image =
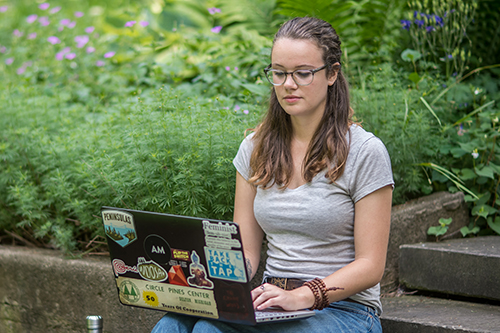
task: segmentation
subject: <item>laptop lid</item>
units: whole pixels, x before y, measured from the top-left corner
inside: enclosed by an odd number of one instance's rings
[[[238,225],[232,222],[148,212],[110,207],[102,207],[101,212],[121,304],[252,325],[256,323],[239,229]]]

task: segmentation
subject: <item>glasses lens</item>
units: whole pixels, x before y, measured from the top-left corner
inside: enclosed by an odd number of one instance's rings
[[[313,75],[311,71],[307,70],[297,70],[293,72],[293,77],[295,81],[298,85],[308,85],[312,82],[313,78]]]
[[[285,80],[286,74],[282,71],[271,69],[267,71],[266,75],[269,82],[274,85],[281,85]]]

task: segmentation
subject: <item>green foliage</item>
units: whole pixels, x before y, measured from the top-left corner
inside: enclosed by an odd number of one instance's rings
[[[440,217],[439,222],[439,226],[433,226],[428,228],[427,234],[430,235],[436,236],[436,239],[439,239],[439,236],[442,236],[447,232],[452,221],[452,218],[445,219]]]
[[[433,160],[438,158],[437,151],[442,134],[436,130],[436,123],[431,115],[420,101],[420,92],[416,90],[409,90],[402,86],[404,74],[394,70],[389,63],[375,67],[371,67],[365,72],[359,74],[363,79],[359,87],[351,90],[353,108],[357,120],[361,120],[364,128],[382,139],[388,150],[391,160],[395,182],[394,197],[394,204],[402,203],[419,195],[432,193],[433,189],[421,167],[417,165],[420,161]],[[426,87],[424,82],[422,86]]]
[[[409,7],[411,11],[406,16],[406,20],[402,20],[403,27],[410,33],[413,49],[417,50],[427,60],[437,63],[443,63],[444,71],[448,79],[454,73],[455,76],[461,77],[466,68],[467,62],[471,55],[471,44],[466,32],[474,17],[475,11],[477,7],[477,1],[464,2],[460,0],[414,0],[409,2]]]

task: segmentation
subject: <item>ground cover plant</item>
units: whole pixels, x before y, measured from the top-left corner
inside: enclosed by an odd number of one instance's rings
[[[96,253],[104,250],[100,243],[103,234],[99,213],[100,206],[106,205],[231,220],[235,174],[232,160],[247,129],[256,126],[265,109],[269,87],[262,78],[262,69],[268,65],[272,35],[280,22],[293,15],[326,14],[321,8],[341,8],[338,1],[313,1],[309,7],[291,7],[289,1],[243,1],[240,7],[227,0],[210,1],[200,0],[157,2],[114,0],[103,3],[94,1],[54,2],[0,1],[0,160],[0,242],[57,248],[74,253]],[[438,190],[465,191],[473,209],[471,224],[463,233],[470,234],[499,232],[498,203],[499,160],[496,137],[498,132],[498,76],[492,63],[478,68],[474,75],[465,64],[459,76],[447,75],[447,67],[433,59],[418,57],[424,50],[402,53],[415,44],[403,20],[413,19],[414,10],[401,1],[381,1],[372,2],[354,1],[338,13],[339,34],[346,37],[345,71],[349,78],[355,119],[385,142],[391,157],[395,182],[394,205]],[[388,19],[373,18],[383,11],[389,12]],[[431,9],[422,7],[421,12],[432,14]]]

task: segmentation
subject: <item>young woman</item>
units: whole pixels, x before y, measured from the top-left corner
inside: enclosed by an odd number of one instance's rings
[[[269,246],[263,285],[252,291],[254,306],[258,310],[276,306],[288,310],[315,308],[316,316],[297,321],[254,326],[241,326],[168,314],[158,324],[152,332],[382,332],[379,317],[382,311],[379,296],[379,281],[383,276],[389,232],[393,181],[389,156],[381,141],[352,122],[347,83],[341,71],[341,57],[340,40],[330,24],[318,19],[306,17],[293,19],[282,25],[274,39],[270,64],[265,70],[268,79],[273,86],[269,109],[262,123],[242,143],[234,162],[237,171],[234,216],[234,221],[240,225],[245,255],[253,278],[259,265],[262,241],[266,235]]]

